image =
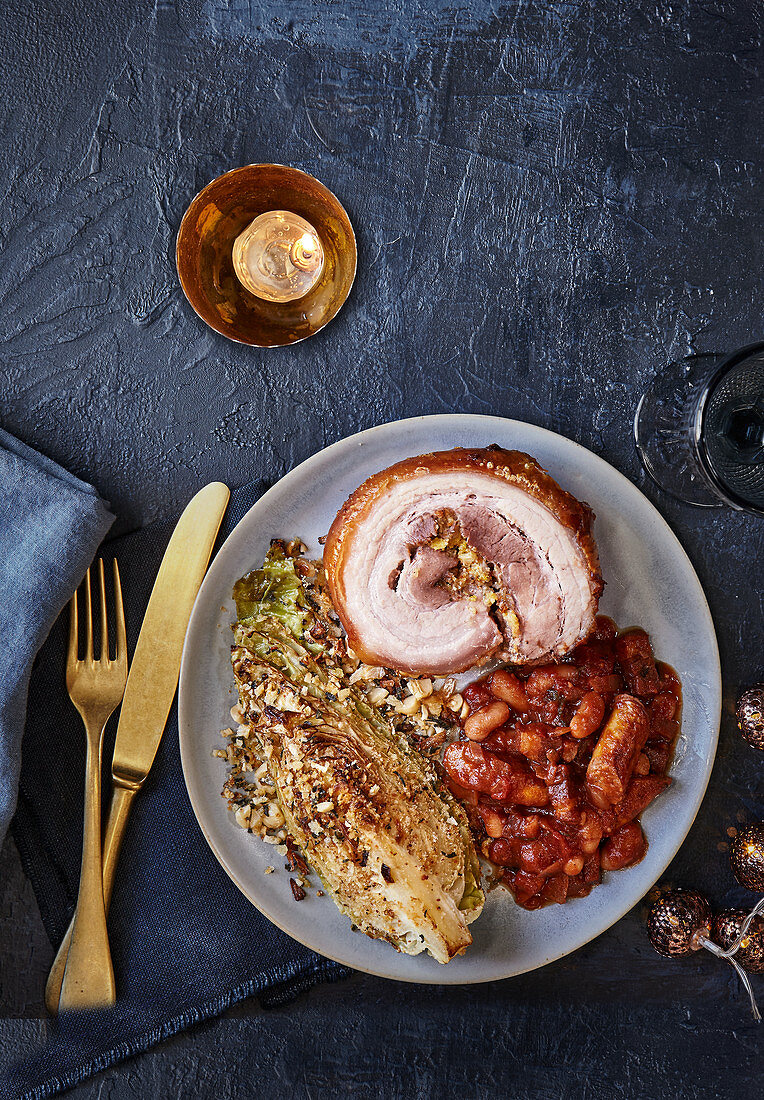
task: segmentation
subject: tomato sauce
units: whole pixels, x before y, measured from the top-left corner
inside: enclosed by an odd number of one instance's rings
[[[463,721],[461,738],[448,746],[442,759],[451,789],[465,804],[482,851],[521,907],[532,909],[586,895],[601,881],[602,873],[630,866],[642,859],[648,846],[639,821],[640,813],[672,782],[667,774],[680,728],[681,684],[673,668],[655,659],[648,634],[639,627],[619,633],[611,618],[599,616],[593,634],[562,662],[529,668],[500,669],[469,685],[462,694],[470,709]]]

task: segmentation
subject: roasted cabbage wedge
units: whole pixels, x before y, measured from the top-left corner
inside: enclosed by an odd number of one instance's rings
[[[344,643],[303,585],[294,559],[276,542],[262,567],[238,581],[234,591],[239,619],[234,628],[232,663],[248,734],[260,742],[292,840],[300,848],[340,910],[362,931],[412,955],[425,951],[444,964],[473,942],[467,925],[479,915],[485,900],[480,884],[480,869],[465,812],[439,778],[434,766],[367,699],[362,687],[350,683],[342,661]]]

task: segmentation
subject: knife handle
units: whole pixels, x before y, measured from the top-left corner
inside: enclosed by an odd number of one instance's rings
[[[104,905],[107,912],[109,908],[123,838],[133,799],[139,788],[130,789],[114,784],[103,844],[103,885]],[[45,1005],[51,1015],[57,1015],[62,984],[71,938],[74,921],[73,917],[56,956],[48,977],[45,990]]]

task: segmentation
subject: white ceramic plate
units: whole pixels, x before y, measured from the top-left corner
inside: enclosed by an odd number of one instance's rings
[[[184,649],[179,692],[180,745],[185,779],[194,811],[210,847],[231,878],[262,913],[292,937],[328,957],[363,971],[398,980],[459,984],[499,979],[528,971],[567,954],[600,934],[634,906],[658,879],[679,848],[698,811],[711,770],[717,742],[721,705],[720,665],[713,624],[701,586],[686,554],[665,521],[635,486],[603,460],[573,442],[542,428],[510,420],[476,415],[434,415],[382,425],[336,443],[301,464],[261,497],[229,536],[204,580],[191,618]],[[269,846],[237,827],[220,794],[226,765],[211,752],[222,744],[218,731],[230,724],[229,710],[235,700],[229,660],[230,624],[235,617],[231,594],[235,579],[261,563],[272,537],[301,537],[319,557],[319,539],[348,495],[368,476],[405,457],[456,446],[480,447],[493,443],[531,453],[567,491],[590,503],[597,515],[594,531],[607,584],[600,608],[623,626],[640,623],[650,634],[658,657],[675,666],[682,680],[684,697],[683,726],[671,773],[675,783],[644,812],[642,821],[650,847],[639,865],[607,876],[588,897],[530,912],[520,909],[504,889],[492,892],[481,916],[471,927],[475,941],[465,954],[443,967],[428,956],[401,956],[390,946],[353,932],[327,896],[294,903],[282,861]],[[263,873],[270,863],[277,867],[275,875]]]

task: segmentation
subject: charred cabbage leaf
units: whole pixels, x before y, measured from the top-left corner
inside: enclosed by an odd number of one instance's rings
[[[238,580],[234,587],[233,593],[239,623],[258,616],[270,615],[280,620],[295,638],[302,638],[307,606],[306,598],[292,558],[288,557],[280,543],[274,543],[260,569],[251,572]]]
[[[249,735],[259,740],[292,838],[301,848],[340,910],[362,931],[412,955],[425,950],[444,964],[473,942],[467,924],[480,914],[484,901],[478,862],[465,812],[439,778],[432,763],[395,730],[386,717],[370,704],[361,688],[349,682],[335,647],[314,640],[327,626],[306,593],[293,562],[277,544],[263,565],[236,585],[238,617],[231,660]]]

